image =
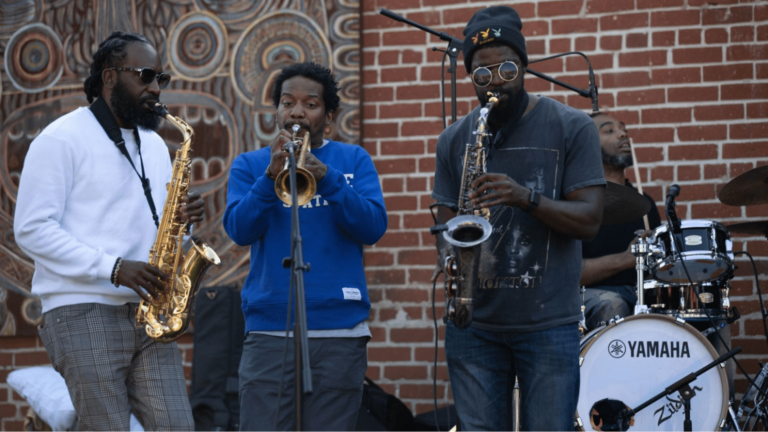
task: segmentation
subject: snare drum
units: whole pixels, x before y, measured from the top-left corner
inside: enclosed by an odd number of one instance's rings
[[[692,282],[708,282],[729,276],[734,271],[732,244],[729,233],[723,225],[717,222],[704,220],[686,220],[681,222],[681,229],[682,233],[677,236],[684,251],[678,254],[677,247],[670,234],[668,224],[657,227],[649,237],[650,248],[651,252],[648,259],[648,265],[654,279],[662,282],[684,284],[690,283],[683,266],[684,263]]]
[[[729,318],[732,314],[729,297],[729,283],[724,279],[715,281],[699,283],[694,285],[686,284],[672,284],[651,280],[644,280],[644,302],[651,312],[672,315],[689,320],[708,320],[707,311],[712,318],[719,319]]]
[[[595,329],[582,339],[580,358],[580,384],[577,411],[577,419],[586,431],[601,430],[600,418],[592,415],[593,406],[599,401],[607,398],[620,401],[629,408],[635,408],[687,375],[700,369],[719,357],[716,351],[706,339],[690,325],[677,322],[670,316],[654,314],[643,314],[629,317],[617,323]],[[726,373],[724,368],[717,366],[702,374],[690,384],[697,394],[691,399],[693,430],[722,430],[727,415],[728,389]],[[631,429],[647,431],[684,431],[684,412],[679,393],[673,393],[657,401],[636,414]]]

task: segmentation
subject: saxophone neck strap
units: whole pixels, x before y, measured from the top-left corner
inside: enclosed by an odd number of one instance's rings
[[[152,198],[150,181],[148,177],[146,176],[141,153],[140,138],[138,128],[133,129],[134,136],[137,146],[141,169],[140,174],[128,152],[119,126],[106,102],[102,97],[98,97],[89,108],[110,139],[129,162],[139,178],[146,198],[151,211],[155,225],[159,228],[159,220],[154,202]]]

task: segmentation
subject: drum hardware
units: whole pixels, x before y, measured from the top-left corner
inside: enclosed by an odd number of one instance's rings
[[[640,237],[643,233],[642,229],[635,232],[638,237],[637,243],[631,245],[630,252],[635,256],[636,262],[635,268],[637,273],[637,303],[634,310],[634,315],[645,313],[647,312],[648,308],[645,304],[644,297],[644,274],[648,269],[646,265],[648,255],[650,250],[649,245],[644,238]]]
[[[734,423],[738,428],[738,422],[742,422],[742,430],[747,431],[753,431],[759,418],[763,422],[763,427],[768,427],[768,409],[764,406],[766,399],[764,395],[768,385],[766,378],[768,375],[768,364],[759,363],[762,368],[754,381],[747,389],[740,403],[736,414]],[[745,406],[749,401],[753,404],[752,408]],[[757,391],[760,387],[760,392]]]

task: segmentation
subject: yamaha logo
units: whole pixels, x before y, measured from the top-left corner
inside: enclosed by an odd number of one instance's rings
[[[608,348],[609,353],[612,357],[616,358],[620,358],[624,356],[626,352],[626,346],[623,341],[619,340],[614,340],[609,343]]]
[[[679,342],[681,341],[629,341],[626,343],[620,340],[613,340],[608,345],[608,352],[614,358],[622,358],[627,352],[629,347],[630,357],[635,358],[641,357],[646,358],[652,357],[655,358],[690,358],[690,350],[687,341]]]

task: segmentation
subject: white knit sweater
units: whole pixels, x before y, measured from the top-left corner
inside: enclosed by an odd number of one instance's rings
[[[139,295],[127,287],[117,288],[110,283],[110,276],[117,257],[146,262],[157,231],[139,179],[127,160],[108,137],[88,108],[80,108],[52,122],[32,143],[24,163],[17,200],[14,224],[16,243],[36,262],[31,291],[42,299],[43,313],[60,306],[83,303],[98,303],[117,305],[140,301]],[[160,217],[167,194],[166,185],[171,175],[171,164],[168,149],[157,133],[140,130],[141,148],[145,172],[151,183],[153,200]],[[141,167],[133,131],[123,129],[122,133],[127,149],[140,173]]]

